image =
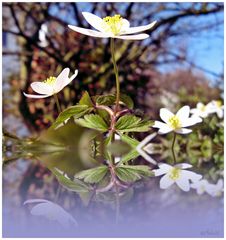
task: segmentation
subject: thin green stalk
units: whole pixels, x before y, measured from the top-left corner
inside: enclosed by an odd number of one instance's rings
[[[174,132],[173,140],[171,148],[173,156],[174,164],[176,164],[176,158],[174,150],[174,148],[176,140],[176,133]]]
[[[173,151],[175,143],[176,139],[176,133],[174,132],[173,140],[172,147],[171,147]]]
[[[114,40],[115,39],[111,38],[111,50],[112,60],[114,68],[115,77],[116,81],[116,101],[115,114],[118,111],[120,98],[120,85],[119,81],[118,68],[116,63],[115,54],[115,45]]]
[[[57,106],[58,114],[60,114],[62,112],[59,102],[57,95],[58,94],[54,94],[54,99]]]

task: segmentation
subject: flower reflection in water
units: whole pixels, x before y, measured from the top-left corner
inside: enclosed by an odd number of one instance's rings
[[[51,172],[56,178],[60,184],[62,189],[59,199],[54,200],[55,196],[47,197],[52,201],[37,198],[46,198],[46,195],[37,194],[29,194],[25,197],[32,200],[25,201],[26,205],[31,204],[36,204],[32,209],[31,214],[42,216],[59,223],[63,226],[75,225],[78,220],[79,229],[85,226],[91,228],[91,221],[96,227],[96,224],[105,224],[106,218],[105,214],[111,218],[111,225],[117,223],[123,227],[131,219],[143,221],[147,218],[153,224],[152,216],[146,216],[150,210],[154,217],[156,213],[155,210],[180,203],[180,208],[187,207],[188,199],[190,204],[199,203],[204,200],[196,198],[199,197],[218,196],[222,196],[223,186],[221,179],[217,184],[210,184],[209,190],[205,190],[208,194],[201,196],[194,192],[199,189],[202,182],[201,175],[185,169],[192,166],[188,163],[182,163],[185,159],[174,154],[174,164],[170,163],[171,143],[168,150],[162,145],[161,138],[154,133],[140,142],[128,136],[122,135],[116,139],[117,143],[129,150],[129,152],[123,151],[123,155],[119,157],[120,161],[115,162],[112,147],[102,146],[104,142],[93,132],[87,131],[79,127],[72,127],[68,122],[66,125],[56,130],[45,133],[36,141],[29,140],[21,142],[18,148],[24,155],[18,156],[33,159],[39,159]],[[156,176],[162,174],[170,184],[176,183],[183,191],[176,191],[176,188],[171,187],[163,191],[159,189],[159,182]],[[153,164],[146,161],[144,165],[136,164],[137,159],[143,159],[139,154],[139,146],[149,156],[153,156],[158,165]],[[71,205],[66,206],[64,200],[69,193]],[[180,143],[179,138],[175,145],[175,151]],[[195,190],[188,193],[184,193],[191,187]],[[146,208],[146,212],[142,211],[139,207]],[[40,180],[45,184],[45,180],[40,176]],[[127,211],[131,211],[135,213],[128,215]],[[76,211],[71,207],[77,205]],[[144,216],[139,216],[139,210]],[[186,195],[183,199],[182,192]],[[78,196],[81,200],[78,203]],[[205,177],[201,169],[201,174]],[[193,180],[193,185],[189,180]],[[165,184],[161,183],[161,188]],[[147,207],[147,203],[152,204]],[[67,213],[64,209],[69,209]],[[76,236],[75,231],[72,236]],[[154,202],[158,202],[157,206]]]
[[[36,204],[31,210],[31,214],[35,216],[41,216],[46,218],[51,221],[55,221],[62,225],[65,229],[66,228],[72,225],[75,226],[77,226],[77,221],[67,212],[60,206],[59,205],[48,200],[42,199],[31,199],[24,202],[24,206],[26,204]]]

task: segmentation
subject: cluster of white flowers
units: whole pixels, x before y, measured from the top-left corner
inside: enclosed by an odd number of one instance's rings
[[[205,192],[214,197],[218,197],[222,195],[223,189],[223,180],[221,179],[220,178],[216,184],[212,184],[207,181],[208,180],[202,179],[202,175],[184,169],[190,168],[193,166],[192,165],[185,163],[175,164],[177,165],[172,166],[165,163],[162,163],[158,165],[160,169],[153,170],[153,171],[156,177],[157,176],[165,175],[161,178],[160,183],[160,188],[162,189],[166,189],[168,188],[175,183],[178,187],[184,191],[188,191],[192,188],[196,189],[197,193],[197,194],[202,195],[200,194],[206,193]]]
[[[212,100],[212,101],[205,105],[202,103],[201,102],[197,103],[196,108],[191,109],[191,114],[192,112],[193,116],[196,116],[204,118],[208,117],[211,113],[212,114],[216,113],[219,118],[223,118],[224,114],[224,106],[220,100]]]
[[[221,179],[220,178],[216,184],[212,184],[207,181],[206,179],[203,179],[199,181],[192,184],[191,185],[192,188],[196,189],[197,193],[197,194],[201,195],[201,194],[205,193],[205,192],[214,197],[218,197],[222,195],[223,191],[223,180]]]
[[[160,111],[160,117],[163,121],[164,122],[156,121],[155,122],[153,126],[155,128],[159,128],[158,134],[165,134],[173,131],[179,134],[187,134],[191,132],[192,132],[192,130],[186,128],[201,122],[202,122],[202,118],[205,118],[211,114],[215,113],[217,114],[219,118],[223,118],[224,110],[224,106],[223,106],[221,101],[219,100],[214,100],[212,101],[206,105],[200,102],[197,104],[196,108],[190,109],[190,107],[188,106],[184,106],[180,109],[178,111],[175,115],[167,109],[165,108],[161,108]]]
[[[204,118],[213,113],[217,113],[219,118],[223,117],[223,107],[220,101],[212,101],[205,106],[201,103],[197,103],[197,108],[190,110],[190,106],[185,106],[178,110],[177,114],[174,114],[165,108],[160,108],[160,117],[164,122],[156,121],[152,127],[160,129],[158,131],[159,134],[166,134],[170,132],[174,132],[178,134],[187,134],[192,132],[192,130],[186,128],[201,122],[203,117]],[[192,165],[186,163],[182,163],[172,166],[168,164],[164,163],[158,164],[158,169],[153,170],[155,176],[159,176],[164,175],[160,181],[160,188],[165,189],[169,187],[175,183],[184,191],[189,191],[191,187],[196,189],[198,194],[206,192],[212,196],[220,196],[223,190],[223,182],[221,178],[217,184],[211,184],[206,180],[202,179],[202,175],[197,174],[191,171],[183,170],[192,167]]]

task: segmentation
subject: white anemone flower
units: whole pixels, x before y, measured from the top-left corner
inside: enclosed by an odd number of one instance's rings
[[[118,14],[113,16],[112,17],[108,16],[104,18],[103,19],[91,13],[87,12],[82,12],[83,15],[86,20],[95,30],[88,29],[70,25],[68,25],[71,29],[79,33],[90,36],[94,37],[103,38],[115,38],[127,40],[141,40],[145,39],[149,37],[149,35],[144,33],[140,34],[136,34],[147,30],[151,28],[155,25],[156,21],[144,26],[134,27],[130,27],[130,25],[129,21],[123,18]]]
[[[211,185],[206,179],[201,179],[201,180],[191,184],[191,187],[195,189],[196,189],[197,194],[201,195],[205,193],[205,192],[209,192]]]
[[[29,98],[44,98],[49,97],[59,92],[66,86],[77,76],[78,72],[78,70],[75,70],[74,74],[69,78],[70,69],[69,68],[65,68],[58,76],[59,77],[50,77],[42,82],[35,82],[31,83],[31,88],[40,95],[36,95],[28,94],[24,93],[25,96]]]
[[[192,165],[185,163],[175,164],[177,165],[172,166],[168,164],[163,163],[158,165],[160,169],[153,170],[153,171],[156,177],[157,176],[165,175],[161,178],[160,183],[160,188],[162,189],[166,189],[168,188],[175,183],[176,183],[179,188],[186,192],[190,190],[190,185],[191,185],[190,181],[195,182],[199,181],[202,177],[202,176],[191,171],[185,170],[184,169],[190,168],[193,166]]]
[[[224,104],[223,106],[222,101],[218,100],[215,100],[211,101],[208,105],[208,107],[211,112],[212,113],[216,113],[219,118],[223,118],[224,114]]]
[[[221,179],[220,178],[216,184],[210,184],[210,185],[207,190],[207,193],[214,197],[220,197],[222,195],[223,191],[223,180]]]
[[[156,121],[152,127],[157,128],[159,128],[158,134],[165,134],[170,132],[173,131],[180,134],[187,134],[193,132],[191,131],[193,130],[185,128],[194,125],[203,121],[200,117],[196,116],[189,117],[190,112],[190,108],[189,106],[185,106],[178,110],[179,111],[175,114],[174,114],[167,109],[165,108],[161,108],[160,111],[160,115],[161,119],[165,122]]]
[[[204,118],[208,117],[212,112],[209,104],[206,105],[200,102],[198,102],[196,106],[196,108],[191,109],[190,113],[191,112],[194,116],[196,116]]]
[[[31,209],[31,214],[35,216],[41,216],[47,218],[47,219],[52,221],[56,221],[64,227],[66,228],[70,226],[71,225],[77,226],[77,223],[75,219],[59,205],[50,201],[43,199],[31,199],[24,202],[24,205],[27,204],[39,203]]]

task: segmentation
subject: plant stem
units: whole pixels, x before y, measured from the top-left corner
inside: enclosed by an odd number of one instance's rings
[[[176,159],[174,149],[174,147],[176,139],[176,134],[174,131],[173,142],[171,148],[173,156],[174,164],[176,164]]]
[[[119,107],[120,95],[120,85],[119,81],[118,68],[116,63],[115,54],[115,45],[114,40],[115,39],[111,38],[111,50],[112,60],[114,68],[115,77],[116,81],[116,102],[115,113],[117,113]]]
[[[175,142],[176,138],[176,133],[174,132],[173,140],[172,147],[170,148],[174,149]]]
[[[54,94],[54,99],[57,106],[58,114],[60,114],[62,112],[59,102],[57,95],[58,94]]]

